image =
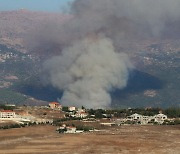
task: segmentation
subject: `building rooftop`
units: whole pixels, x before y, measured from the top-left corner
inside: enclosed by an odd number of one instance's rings
[[[14,112],[11,110],[2,110],[4,111],[0,111],[1,112]]]
[[[61,105],[57,102],[51,102],[48,104],[56,104]]]

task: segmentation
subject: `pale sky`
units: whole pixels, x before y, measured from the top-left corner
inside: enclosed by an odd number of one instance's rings
[[[24,8],[25,9],[39,11],[44,11],[55,12],[59,12],[66,11],[68,8],[68,2],[74,1],[72,0],[0,0],[0,11],[12,10],[16,10]]]

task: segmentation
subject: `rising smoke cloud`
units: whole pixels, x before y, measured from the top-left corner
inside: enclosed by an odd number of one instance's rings
[[[49,24],[42,28],[44,32],[42,38],[52,38],[45,41],[46,45],[40,43],[35,49],[42,49],[46,52],[56,50],[55,56],[47,60],[44,64],[44,69],[47,73],[51,84],[64,92],[61,100],[64,105],[75,105],[89,107],[108,107],[111,103],[111,98],[109,92],[117,88],[121,89],[125,87],[127,83],[129,70],[133,68],[127,55],[120,50],[122,46],[121,42],[129,42],[132,40],[151,38],[172,37],[179,37],[180,32],[179,28],[180,22],[180,0],[75,0],[71,6],[71,18],[63,24]]]
[[[102,107],[106,107],[110,106],[111,102],[111,98],[109,92],[116,88],[121,89],[125,87],[127,82],[128,76],[128,71],[132,66],[126,54],[120,53],[116,53],[111,40],[107,38],[100,36],[95,37],[89,37],[84,39],[76,42],[70,47],[64,49],[60,56],[55,57],[45,62],[45,68],[49,73],[51,82],[54,86],[59,88],[64,91],[62,99],[61,99],[63,104],[82,106],[82,105],[89,108],[93,107],[95,108]]]

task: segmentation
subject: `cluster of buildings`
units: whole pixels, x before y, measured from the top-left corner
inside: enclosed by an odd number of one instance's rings
[[[110,117],[109,119],[107,114],[103,114],[103,116],[110,120],[110,122],[107,121],[103,123],[99,123],[104,126],[110,126],[128,124],[140,124],[145,125],[150,123],[152,124],[156,123],[159,124],[163,124],[165,120],[169,120],[167,116],[161,113],[158,114],[153,116],[146,116],[135,113],[125,118],[115,119]],[[30,122],[37,123],[53,123],[53,119],[41,118],[35,117],[30,114],[29,115],[27,111],[22,111],[27,113],[21,113],[17,110],[11,111],[13,110],[0,110],[0,121],[5,121],[9,120],[14,121],[20,123]],[[94,115],[89,115],[85,109],[81,108],[77,108],[73,106],[69,106],[71,107],[66,107],[65,113],[65,117],[80,118],[82,118],[84,123],[85,122],[90,120],[96,120],[96,118],[92,116]],[[52,110],[56,110],[60,111],[62,110],[64,111],[63,107],[57,102],[51,102],[47,108],[51,109]],[[69,127],[64,125],[58,129],[61,132],[65,131],[67,133],[73,133],[77,132],[76,128],[74,127]]]
[[[69,117],[80,118],[84,118],[88,116],[88,113],[86,113],[85,109],[77,108],[73,106],[69,106],[67,111],[69,111],[67,113]],[[59,104],[61,103],[55,102],[51,102],[50,104],[49,102],[49,107],[54,110],[62,110],[62,105]]]
[[[11,121],[20,122],[18,123],[25,122],[29,122],[33,119],[35,119],[31,116],[24,117],[26,116],[16,114],[14,111],[10,110],[4,110],[0,111],[0,120],[5,121],[9,121],[7,120]]]
[[[86,113],[85,109],[80,109],[79,107],[79,109],[69,112],[69,116],[71,117],[80,118],[86,118],[88,115],[88,113]]]
[[[29,122],[38,124],[39,123],[53,123],[53,119],[46,119],[38,118],[28,114],[19,114],[14,111],[10,110],[1,110],[0,113],[0,121],[13,121],[19,123],[29,123]]]
[[[32,116],[32,115],[27,113],[27,111],[20,111],[16,109],[17,110],[0,110],[0,121],[13,121],[19,123],[24,123],[28,122],[35,123],[53,123],[53,119],[41,118]],[[79,118],[84,118],[88,116],[88,113],[86,113],[85,109],[79,109],[73,106],[69,106],[71,107],[66,107],[68,108],[66,114],[66,116],[70,117]],[[55,102],[51,102],[47,108],[54,110],[62,111],[63,106],[59,104],[61,103]],[[12,106],[10,107],[14,107],[16,106]]]
[[[29,54],[25,55],[27,54],[25,54],[20,57],[19,56],[18,54],[11,52],[7,52],[5,53],[1,53],[0,55],[0,62],[4,63],[5,62],[9,59],[14,59],[15,60],[21,58],[21,60],[25,60],[27,58],[32,60],[36,58]],[[1,52],[1,48],[0,51]]]
[[[18,55],[11,52],[12,53],[8,53],[0,54],[0,62],[6,62],[7,59],[13,58],[17,58]]]
[[[165,123],[163,122],[168,119],[167,115],[165,115],[161,113],[158,114],[154,116],[146,116],[135,113],[136,114],[131,114],[133,115],[126,117],[128,118],[121,119],[117,119],[116,122],[118,124],[124,124],[129,122],[132,123],[137,124],[141,124],[145,125],[149,123],[154,123],[161,124]]]

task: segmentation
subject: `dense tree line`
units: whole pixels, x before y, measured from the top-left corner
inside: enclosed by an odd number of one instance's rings
[[[164,111],[164,112],[168,117],[173,118],[180,118],[180,108],[169,108]]]
[[[8,124],[4,126],[0,126],[0,129],[5,129],[18,128],[26,127],[31,126],[39,125],[52,124],[48,122],[35,123],[37,122],[27,122],[29,123],[26,123],[22,124],[24,123],[20,124],[16,123],[17,124]]]
[[[119,118],[124,118],[135,113],[140,114],[146,116],[153,116],[162,112],[162,113],[167,115],[170,118],[180,118],[180,108],[170,108],[166,109],[156,108],[146,108],[148,109],[140,108],[137,108],[133,109],[112,109],[106,110],[100,109],[94,110],[96,109],[91,109],[87,110],[89,114],[89,115],[93,115],[96,117],[94,118],[99,118],[99,119],[107,117],[111,118],[113,116]],[[106,116],[103,115],[106,114]]]
[[[24,102],[24,101],[28,98],[19,93],[6,89],[1,89],[0,92],[0,103],[2,104],[8,102],[6,103],[17,104],[23,104]]]
[[[16,108],[13,106],[7,106],[3,104],[0,104],[0,109],[7,110],[12,110]]]

